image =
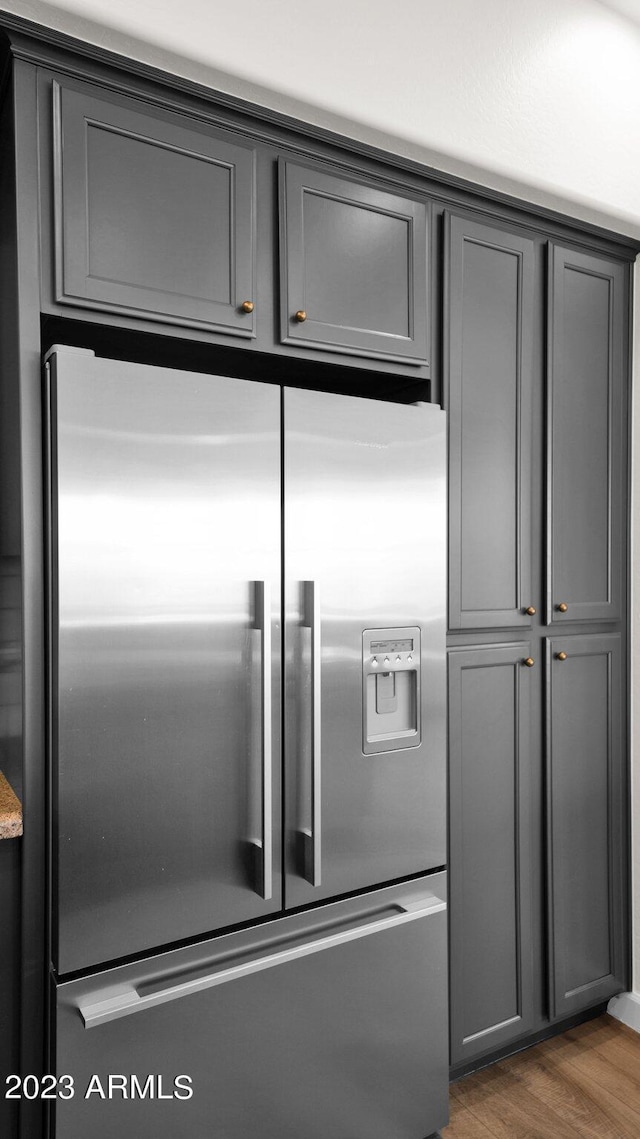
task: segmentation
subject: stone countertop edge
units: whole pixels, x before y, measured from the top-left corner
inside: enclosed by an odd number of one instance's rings
[[[10,785],[0,770],[0,840],[20,837],[23,833],[22,806]]]

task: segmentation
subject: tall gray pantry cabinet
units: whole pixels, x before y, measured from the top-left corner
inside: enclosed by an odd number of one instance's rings
[[[448,328],[445,373],[450,429],[450,510],[449,653],[451,1058],[456,1070],[565,1018],[601,1003],[626,985],[626,689],[627,343],[629,284],[626,267],[610,258],[493,225],[460,213],[445,220]]]
[[[497,194],[84,45],[7,14],[2,16],[6,81],[1,112],[2,258],[0,262],[1,486],[2,573],[21,577],[21,659],[11,676],[20,691],[20,729],[2,739],[2,767],[24,801],[25,833],[18,852],[1,843],[0,905],[14,942],[0,963],[4,991],[19,992],[21,1011],[7,1004],[0,1048],[2,1070],[39,1073],[48,1070],[46,1007],[52,936],[45,919],[49,866],[47,831],[47,706],[42,358],[55,342],[93,351],[97,356],[397,402],[440,402],[449,419],[449,864],[451,1063],[455,1073],[587,1014],[628,983],[628,787],[628,418],[630,266],[639,246],[623,236]],[[0,1102],[0,1132],[9,1139],[38,1139],[46,1133],[41,1101]],[[372,551],[395,520],[382,512]],[[10,610],[0,607],[1,642],[9,639]]]

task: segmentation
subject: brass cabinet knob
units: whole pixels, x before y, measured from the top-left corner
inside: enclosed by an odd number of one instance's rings
[[[556,659],[560,661],[565,661],[567,658],[567,653],[563,651],[556,653]]]
[[[568,605],[565,603],[559,603],[556,607],[558,611],[562,613],[566,613],[568,609]]]
[[[532,616],[536,614],[536,607],[532,606],[528,606],[525,610],[526,615]]]
[[[524,659],[524,665],[528,667],[533,667],[535,663],[535,661],[532,657],[528,657]]]
[[[254,311],[254,302],[250,301],[244,301],[241,305],[241,309],[243,313],[249,314]]]
[[[295,314],[295,320],[300,323],[304,322],[307,318],[307,314],[305,310],[298,310]]]

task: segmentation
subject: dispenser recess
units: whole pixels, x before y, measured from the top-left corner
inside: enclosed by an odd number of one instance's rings
[[[419,746],[421,739],[420,710],[420,629],[416,627],[400,628],[368,629],[363,632],[363,754],[370,754]]]

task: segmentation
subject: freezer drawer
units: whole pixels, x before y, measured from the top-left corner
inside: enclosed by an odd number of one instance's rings
[[[55,1139],[122,1139],[172,1139],[180,1133],[195,1139],[357,1139],[421,1139],[446,1123],[448,1092],[445,874],[439,874],[239,932],[57,987],[56,1071],[73,1076],[75,1097],[56,1103]],[[118,1079],[109,1098],[109,1075]]]

